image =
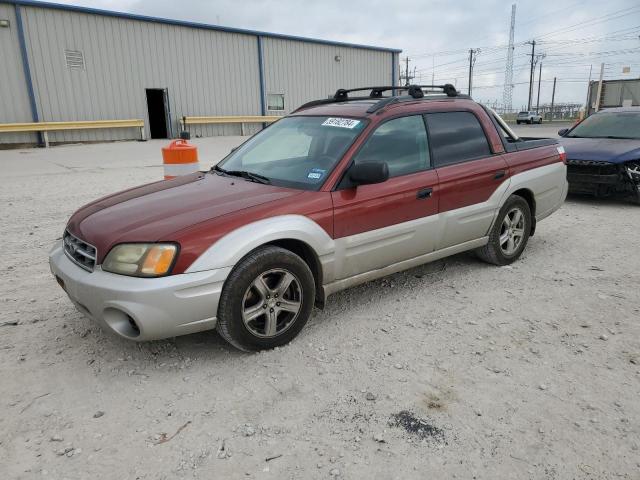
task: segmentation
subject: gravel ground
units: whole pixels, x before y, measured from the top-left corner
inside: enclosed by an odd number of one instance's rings
[[[47,253],[72,211],[90,200],[116,190],[160,178],[159,147],[167,142],[125,143],[0,152],[3,254],[0,258],[0,479],[101,479],[246,478],[279,479],[339,478],[404,479],[415,478],[640,479],[640,258],[637,247],[640,236],[640,207],[618,202],[570,198],[562,209],[540,224],[521,260],[509,267],[488,266],[467,253],[354,288],[331,297],[325,311],[317,310],[299,338],[284,348],[256,354],[239,353],[225,344],[213,331],[140,345],[105,333],[76,311],[48,272]],[[240,139],[198,139],[203,166],[211,164]]]

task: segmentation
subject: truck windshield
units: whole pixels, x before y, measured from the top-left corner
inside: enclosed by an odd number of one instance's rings
[[[315,116],[298,116],[283,118],[253,137],[224,159],[215,169],[221,174],[237,175],[249,180],[254,179],[280,186],[310,190],[318,190],[335,166],[366,125],[368,120],[337,117]]]
[[[640,112],[608,112],[604,111],[590,116],[572,130],[566,137],[585,138],[604,138],[627,139],[640,139]]]

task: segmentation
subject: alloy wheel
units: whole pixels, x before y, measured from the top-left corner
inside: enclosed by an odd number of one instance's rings
[[[500,247],[504,255],[511,256],[515,254],[520,246],[523,240],[525,232],[525,216],[520,208],[516,207],[508,211],[502,222],[499,240]]]
[[[303,292],[300,281],[290,272],[284,269],[272,269],[258,275],[247,289],[243,297],[242,310],[242,316],[244,324],[253,335],[263,338],[270,338],[282,334],[294,324],[302,307]]]

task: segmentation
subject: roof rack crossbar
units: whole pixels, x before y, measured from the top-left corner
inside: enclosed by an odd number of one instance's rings
[[[423,98],[425,91],[422,89],[426,89],[427,93],[434,92],[441,92],[450,97],[454,97],[458,95],[456,88],[450,84],[446,84],[442,85],[418,85],[396,86],[386,86],[362,87],[351,89],[338,89],[332,98],[337,101],[346,101],[349,97],[349,93],[365,91],[370,91],[369,98],[381,98],[384,91],[407,90],[409,95],[410,95],[414,98]]]
[[[390,104],[426,98],[425,94],[437,93],[441,95],[430,95],[428,99],[432,99],[437,97],[444,98],[457,97],[466,99],[471,97],[459,93],[453,85],[449,84],[442,85],[424,85],[390,86],[362,87],[351,89],[338,89],[334,95],[324,99],[314,100],[306,103],[297,108],[294,112],[311,107],[335,103],[378,99],[377,102],[367,109],[367,113],[373,113]],[[384,96],[383,93],[388,91],[406,91],[407,95],[402,95]],[[369,96],[356,96],[350,97],[349,93],[364,91],[369,91]]]

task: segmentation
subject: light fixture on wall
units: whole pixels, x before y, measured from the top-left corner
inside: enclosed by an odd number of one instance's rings
[[[341,62],[341,56],[339,55],[335,55],[334,60],[337,62]]]
[[[7,19],[0,19],[0,28],[9,28],[10,26],[10,21]]]

